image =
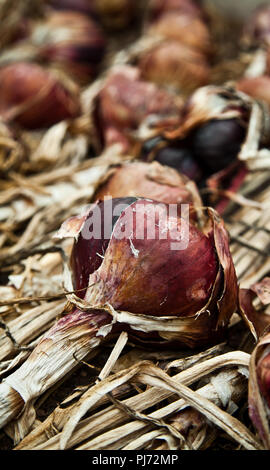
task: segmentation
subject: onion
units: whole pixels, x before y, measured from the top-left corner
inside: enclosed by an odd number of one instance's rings
[[[212,85],[200,88],[193,93],[182,108],[182,117],[179,125],[172,129],[160,130],[155,137],[156,141],[152,138],[153,145],[150,152],[150,158],[155,159],[162,163],[178,169],[189,177],[198,182],[228,167],[235,162],[246,137],[251,109],[250,105],[236,92],[225,87],[217,87]],[[145,158],[147,141],[142,143],[141,150],[141,158]]]
[[[121,144],[123,152],[128,151],[134,139],[134,133],[143,123],[146,119],[153,122],[153,127],[165,122],[166,124],[177,121],[179,119],[182,100],[163,90],[158,88],[155,84],[147,82],[141,79],[139,68],[128,66],[120,66],[113,68],[107,77],[103,86],[96,99],[93,114],[100,146],[107,147],[117,142]]]
[[[148,329],[157,330],[161,341],[174,339],[190,346],[198,345],[213,340],[227,324],[236,307],[237,291],[237,283],[235,273],[228,246],[228,237],[222,222],[214,211],[210,209],[208,221],[211,227],[205,233],[181,217],[167,215],[170,206],[146,199],[129,198],[122,198],[97,202],[81,217],[73,218],[64,223],[59,236],[75,236],[75,241],[71,258],[75,289],[84,289],[88,286],[87,290],[82,292],[82,298],[92,305],[104,305],[108,303],[116,310],[124,310],[123,322],[129,318],[128,310],[132,317],[131,324],[141,323],[139,313],[150,322]],[[121,213],[118,219],[114,218],[110,236],[96,240],[98,233],[93,232],[94,241],[87,235],[96,227],[90,227],[95,211],[102,214],[110,208],[111,203],[115,212]],[[159,316],[174,316],[177,322],[181,319],[182,327],[173,333],[159,331],[155,323]],[[172,242],[181,239],[186,248],[174,251]],[[151,237],[147,237],[150,220],[154,221],[151,230]],[[189,233],[189,243],[185,244],[185,236]],[[182,228],[182,237],[175,232]],[[230,283],[230,299],[227,289]],[[196,317],[193,332],[192,321]],[[211,314],[205,315],[207,308]],[[160,232],[164,238],[160,239]],[[106,233],[110,232],[107,226]],[[121,316],[116,317],[121,321]]]
[[[50,6],[57,10],[62,10],[75,11],[88,15],[92,17],[97,17],[95,5],[95,0],[49,0],[49,2],[48,2]]]
[[[121,30],[128,26],[130,22],[134,19],[136,8],[132,0],[49,0],[49,4],[54,8],[58,10],[64,10],[77,11],[88,15],[97,20],[106,28],[110,30]]]
[[[144,78],[159,84],[172,86],[183,93],[187,94],[195,89],[208,83],[210,78],[210,57],[213,53],[213,47],[211,41],[209,28],[204,10],[197,2],[189,1],[171,0],[167,2],[160,0],[155,0],[150,2],[147,13],[147,18],[144,27],[145,35],[150,37],[159,39],[156,44],[148,48],[139,55],[138,60],[138,65],[141,69]]]
[[[28,129],[35,129],[48,127],[62,120],[66,119],[73,118],[79,114],[80,109],[78,96],[74,95],[74,90],[70,90],[56,78],[53,74],[36,64],[20,62],[0,68],[0,116],[6,121],[13,121]]]
[[[154,35],[154,34],[179,41],[183,45],[185,45],[197,51],[207,55],[212,53],[212,45],[210,40],[209,27],[203,22],[201,18],[196,16],[190,15],[178,14],[174,11],[170,11],[165,13],[150,26],[148,28],[148,34]]]
[[[261,439],[264,444],[266,449],[270,449],[270,432],[269,421],[270,399],[270,337],[269,333],[261,337],[251,355],[250,368],[249,391],[248,395],[249,409],[249,415],[254,425],[258,432]]]
[[[161,85],[171,85],[178,89],[186,94],[192,91],[198,87],[202,86],[208,83],[210,76],[210,69],[205,57],[201,52],[173,39],[167,39],[162,42],[143,54],[142,53],[137,65],[141,69],[143,78]]]
[[[157,162],[147,163],[136,161],[119,164],[110,174],[108,178],[97,190],[94,197],[95,200],[101,200],[107,197],[116,198],[128,196],[149,198],[161,202],[169,204],[190,204],[191,211],[189,216],[194,217],[194,206],[198,205],[202,205],[198,191],[193,183],[183,175],[171,168],[161,165]]]
[[[39,49],[38,53],[38,57],[49,62],[54,62],[58,66],[62,68],[70,75],[82,81],[86,81],[95,76],[98,70],[98,66],[103,58],[105,50],[105,39],[102,32],[96,23],[89,18],[81,14],[67,11],[51,13],[45,21],[38,23],[34,26],[30,37],[31,43]]]
[[[200,17],[204,16],[204,12],[201,6],[199,1],[187,0],[150,0],[148,6],[147,18],[147,22],[150,23],[156,20],[165,13],[170,12],[186,14],[189,14],[194,17]]]
[[[259,46],[263,45],[270,46],[270,6],[266,4],[260,6],[254,10],[251,16],[245,25],[243,35],[243,42],[249,46]]]
[[[1,57],[1,64],[5,65],[11,62],[18,62],[23,56],[23,60],[34,61],[38,61],[62,70],[68,75],[82,84],[88,83],[90,79],[94,78],[99,70],[100,64],[104,56],[106,45],[106,41],[103,33],[98,24],[93,20],[87,16],[77,12],[71,11],[52,11],[47,14],[43,20],[29,22],[29,31],[27,39],[20,41],[14,46],[4,51]]]

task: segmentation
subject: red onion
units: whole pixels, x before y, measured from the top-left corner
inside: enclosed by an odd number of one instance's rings
[[[161,39],[155,44],[139,54],[138,61],[138,65],[141,69],[143,75],[146,79],[166,86],[171,85],[185,94],[189,93],[198,87],[208,83],[210,78],[210,66],[209,59],[213,51],[213,47],[211,41],[209,28],[203,8],[197,2],[191,1],[170,0],[167,2],[160,0],[155,0],[149,3],[147,18],[145,24],[144,31],[146,36],[154,37]]]
[[[259,46],[263,45],[270,46],[270,5],[265,4],[258,7],[252,14],[249,20],[246,24],[244,28],[243,39],[246,44],[253,46]]]
[[[250,365],[249,394],[248,398],[249,404],[249,415],[264,444],[266,449],[270,449],[270,430],[269,421],[270,399],[270,350],[269,346],[270,342],[270,337],[269,333],[261,337],[252,353]]]
[[[6,121],[13,121],[28,129],[35,129],[48,127],[62,120],[72,118],[78,115],[80,110],[79,101],[78,97],[63,84],[51,73],[47,71],[37,64],[23,63],[16,63],[0,68],[0,116]]]
[[[54,9],[58,10],[62,10],[75,11],[88,15],[92,17],[96,17],[97,15],[95,5],[95,0],[49,0],[48,4],[54,8]]]
[[[104,56],[105,48],[105,39],[103,34],[98,25],[88,17],[79,13],[66,11],[67,12],[56,12],[52,13],[43,21],[34,25],[30,37],[31,43],[38,48],[38,58],[53,63],[62,68],[70,75],[82,81],[86,81],[95,76],[98,70],[99,65]]]
[[[181,13],[178,14],[174,11],[169,11],[164,14],[150,26],[148,26],[148,34],[163,36],[167,38],[176,40],[180,43],[197,51],[207,55],[212,52],[213,47],[210,40],[209,30],[208,25],[203,22],[201,18],[190,14],[186,15]]]
[[[162,343],[166,341],[176,341],[192,347],[211,342],[222,333],[236,307],[238,289],[235,272],[229,249],[227,233],[222,222],[213,210],[209,211],[209,223],[211,228],[204,232],[181,217],[167,215],[169,206],[146,199],[128,198],[99,201],[82,215],[65,221],[58,236],[74,236],[75,240],[71,260],[75,289],[80,291],[80,297],[90,305],[103,305],[110,304],[115,311],[125,311],[115,315],[116,321],[124,324],[135,336],[158,340]],[[163,316],[172,318],[172,322],[180,322],[174,331],[162,331],[160,320]],[[103,214],[111,208],[121,216],[111,218],[107,215],[104,222]],[[101,216],[101,225],[91,224],[95,216]],[[182,249],[174,249],[174,242],[181,239]],[[150,220],[152,220],[151,237],[147,236]],[[181,230],[182,237],[175,232]],[[189,241],[185,238],[189,232]]]
[[[165,13],[170,12],[186,14],[190,14],[194,17],[198,16],[199,17],[204,16],[204,13],[199,1],[193,0],[150,0],[148,6],[148,14],[147,16],[148,22],[152,22],[156,20]]]
[[[209,209],[207,229],[202,230],[170,210],[170,206],[147,199],[129,198],[120,198],[94,203],[80,215],[64,222],[57,237],[74,237],[74,244],[71,256],[73,283],[78,295],[68,294],[69,305],[74,304],[74,310],[63,317],[46,333],[26,361],[0,383],[0,427],[4,426],[21,412],[25,424],[22,430],[26,434],[34,423],[35,413],[32,405],[36,398],[50,388],[77,365],[76,360],[82,359],[112,333],[126,330],[132,340],[166,346],[174,344],[181,346],[196,347],[219,341],[224,335],[232,314],[238,309],[238,289],[235,271],[229,249],[228,235],[223,223],[214,210]]]
[[[117,142],[121,144],[124,151],[128,151],[134,138],[134,133],[142,124],[145,119],[152,120],[153,126],[177,121],[180,115],[181,100],[156,86],[141,79],[140,72],[136,67],[126,66],[120,66],[112,69],[96,99],[94,113],[95,123],[101,146],[107,147]]]

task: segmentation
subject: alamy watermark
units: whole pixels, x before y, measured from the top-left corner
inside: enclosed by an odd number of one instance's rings
[[[112,198],[107,196],[102,210],[99,204],[89,206],[89,212],[81,231],[81,235],[85,240],[96,239],[110,239],[113,231],[113,237],[119,240],[124,239],[128,239],[133,242],[137,240],[170,240],[170,250],[184,250],[188,247],[189,241],[189,204],[172,204],[154,203],[150,200],[142,199],[142,203],[134,204],[120,202],[115,205]],[[114,221],[120,217],[117,225],[114,225]]]

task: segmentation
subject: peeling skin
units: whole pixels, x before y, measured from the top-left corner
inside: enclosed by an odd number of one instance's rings
[[[75,289],[78,290],[77,295],[83,299],[85,295],[85,290],[80,290],[88,287],[89,275],[98,269],[102,262],[105,252],[110,240],[109,238],[105,239],[99,237],[98,234],[94,234],[90,240],[84,238],[82,231],[84,224],[87,223],[89,217],[94,206],[91,206],[87,215],[83,215],[83,224],[79,226],[81,230],[73,247],[70,264],[73,272],[75,284]],[[110,202],[103,202],[97,203],[101,211],[101,233],[104,234],[104,212],[106,209],[106,205]],[[120,199],[113,199],[112,211],[119,202]],[[127,198],[120,201],[125,203],[130,202],[135,200],[135,198]],[[115,216],[112,220],[112,229],[117,219],[119,218]]]

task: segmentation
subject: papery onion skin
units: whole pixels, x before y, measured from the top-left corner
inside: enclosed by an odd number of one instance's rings
[[[73,118],[79,115],[80,109],[79,100],[77,96],[69,90],[52,74],[37,64],[27,63],[16,63],[0,68],[0,114],[4,120],[13,121],[28,129],[46,128],[62,120]]]

